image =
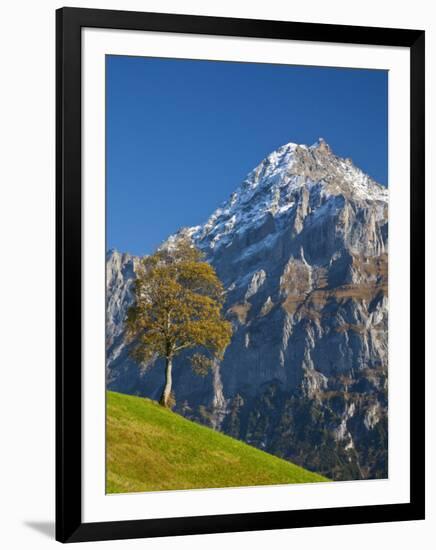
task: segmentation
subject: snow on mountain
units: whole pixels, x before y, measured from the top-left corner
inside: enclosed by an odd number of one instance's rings
[[[326,142],[321,138],[311,146],[288,143],[271,153],[255,168],[250,172],[242,183],[220,207],[216,209],[205,224],[183,229],[183,234],[189,235],[198,246],[213,249],[229,245],[236,234],[242,234],[248,230],[261,224],[267,215],[271,215],[276,219],[278,224],[286,224],[286,219],[294,213],[297,205],[298,192],[304,187],[310,192],[316,191],[319,197],[314,207],[319,207],[329,198],[342,194],[358,201],[378,201],[383,209],[388,200],[388,190],[376,182],[354,165],[350,159],[343,159],[334,155]],[[179,235],[173,235],[165,242],[169,247]],[[317,215],[316,208],[313,208],[313,216]]]

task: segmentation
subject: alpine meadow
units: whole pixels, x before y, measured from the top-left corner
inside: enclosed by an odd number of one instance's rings
[[[117,493],[377,479],[388,478],[388,226],[386,73],[378,71],[242,63],[107,57],[107,130],[106,375],[106,492]]]

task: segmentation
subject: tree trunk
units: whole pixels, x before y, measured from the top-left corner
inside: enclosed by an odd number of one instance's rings
[[[172,384],[172,358],[167,356],[166,361],[166,366],[165,375],[166,377],[164,389],[161,397],[160,404],[165,407],[170,408],[170,403]]]

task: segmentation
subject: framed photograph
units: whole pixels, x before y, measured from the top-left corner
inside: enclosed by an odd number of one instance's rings
[[[57,465],[56,539],[68,542],[424,519],[424,31],[413,30],[64,8],[57,11]]]

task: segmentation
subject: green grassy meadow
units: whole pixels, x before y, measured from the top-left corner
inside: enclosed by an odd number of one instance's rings
[[[191,489],[303,483],[329,481],[323,477],[211,429],[192,422],[148,399],[108,392],[107,399],[106,493],[119,493]]]

